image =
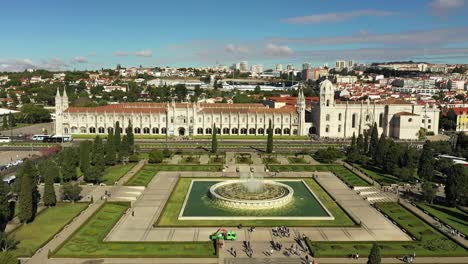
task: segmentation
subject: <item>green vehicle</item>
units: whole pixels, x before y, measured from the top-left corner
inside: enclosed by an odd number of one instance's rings
[[[212,240],[218,240],[216,239],[225,240],[231,240],[233,241],[237,239],[237,236],[235,232],[233,231],[228,231],[224,229],[219,229],[214,233],[210,236],[211,241]]]

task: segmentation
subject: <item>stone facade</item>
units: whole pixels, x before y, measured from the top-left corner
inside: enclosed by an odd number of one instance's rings
[[[356,136],[371,128],[374,123],[377,123],[379,135],[383,133],[388,137],[400,139],[417,140],[418,138],[420,129],[423,128],[428,132],[438,134],[439,118],[439,109],[434,106],[422,105],[418,105],[392,98],[381,102],[359,101],[340,101],[334,99],[335,91],[335,87],[329,80],[325,80],[320,85],[320,101],[312,105],[312,119],[314,126],[310,128],[310,133],[315,134],[323,138],[350,138],[355,134]]]

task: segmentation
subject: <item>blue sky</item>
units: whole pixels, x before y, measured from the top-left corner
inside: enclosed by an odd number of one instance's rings
[[[338,1],[326,0],[290,1],[262,0],[214,1],[210,0],[188,1],[132,1],[84,0],[76,1],[28,0],[24,1],[5,1],[1,7],[2,40],[0,44],[0,71],[20,70],[32,67],[56,70],[67,69],[97,69],[103,67],[114,67],[119,63],[125,66],[211,66],[217,63],[228,65],[241,60],[247,60],[250,64],[260,63],[269,68],[276,63],[293,63],[297,66],[307,61],[316,66],[333,62],[338,59],[351,59],[361,62],[392,60],[412,60],[446,63],[466,63],[468,58],[468,0],[446,0]]]

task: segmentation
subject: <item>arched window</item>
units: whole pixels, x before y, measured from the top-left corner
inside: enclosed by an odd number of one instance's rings
[[[254,128],[250,128],[249,130],[249,134],[254,135],[256,131],[256,129]]]
[[[74,126],[72,127],[71,128],[71,133],[73,134],[77,133],[78,128]]]
[[[264,134],[265,130],[264,132],[264,128],[259,128],[258,130],[258,134],[261,134],[259,135]]]
[[[379,118],[379,127],[383,127],[383,122],[384,114],[382,113],[380,113]]]
[[[104,134],[105,132],[105,128],[103,127],[99,127],[98,130],[99,135],[100,134]]]
[[[205,134],[212,134],[212,129],[210,128],[206,128],[205,130]]]
[[[221,134],[221,128],[214,128],[216,129],[216,133],[219,134]]]
[[[197,134],[203,134],[203,128],[198,128],[197,130]]]
[[[108,127],[107,129],[107,133],[113,133],[113,129],[114,131],[113,127]]]
[[[330,100],[326,100],[326,106],[328,107],[330,104]]]
[[[276,135],[280,135],[281,133],[281,128],[276,128],[274,132],[275,132]]]
[[[229,128],[223,128],[223,134],[229,134]]]
[[[283,134],[288,135],[290,134],[290,129],[288,128],[284,128],[283,130]]]
[[[161,129],[161,134],[166,134],[167,132],[166,128],[164,127],[162,128]]]
[[[232,128],[231,132],[232,130],[232,134],[238,134],[239,132],[238,128]]]
[[[64,128],[64,134],[68,134],[68,130],[69,132],[68,128]]]
[[[339,125],[338,128],[338,132],[341,132],[341,125]]]
[[[342,117],[342,115],[343,114],[339,113],[338,118],[339,121],[341,121]]]
[[[370,115],[366,115],[366,122],[369,122],[370,120]]]
[[[150,128],[146,127],[144,128],[143,129],[143,133],[146,134],[150,134]]]
[[[141,134],[141,129],[139,127],[135,127],[134,129],[134,133],[137,134]]]
[[[94,127],[90,127],[89,129],[89,133],[94,134],[96,133],[96,129]]]
[[[329,127],[331,126],[327,125],[326,124],[325,132],[328,133],[329,131]]]
[[[356,126],[356,124],[357,114],[353,114],[352,117],[352,128],[355,128]]]
[[[327,114],[326,117],[326,121],[330,121],[330,114]]]
[[[245,134],[246,136],[247,132],[247,129],[245,128],[241,128],[240,130],[241,134]]]
[[[152,133],[155,134],[159,134],[159,128],[155,127],[153,128],[152,129]]]
[[[293,130],[293,135],[297,135],[298,130],[296,129]]]
[[[82,134],[86,133],[86,128],[84,127],[80,127],[80,133],[84,133]]]

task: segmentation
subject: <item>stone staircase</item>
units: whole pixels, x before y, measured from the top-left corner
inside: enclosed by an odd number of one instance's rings
[[[397,197],[396,196],[391,194],[392,193],[387,193],[381,192],[381,191],[378,187],[372,186],[366,186],[364,187],[354,187],[354,190],[366,200],[370,203],[381,202],[393,202],[397,201]]]

